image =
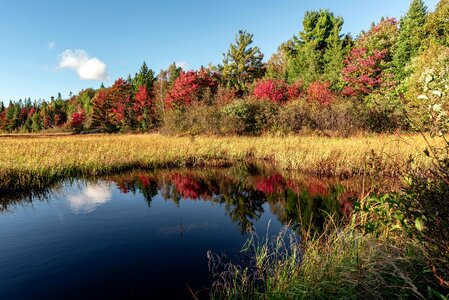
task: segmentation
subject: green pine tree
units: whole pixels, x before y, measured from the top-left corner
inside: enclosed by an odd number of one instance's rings
[[[393,64],[395,71],[396,78],[401,81],[408,76],[409,72],[406,67],[410,62],[418,53],[423,41],[425,38],[425,31],[422,29],[426,21],[427,13],[427,8],[422,0],[413,0],[408,11],[405,16],[401,19],[398,39],[394,47],[393,60]]]
[[[263,77],[264,73],[264,67],[262,62],[263,56],[259,47],[250,45],[253,43],[253,34],[240,30],[236,36],[235,43],[230,45],[228,52],[224,56],[222,71],[223,76],[228,86],[236,89],[239,94],[243,94],[249,90],[249,86],[257,79]]]
[[[344,58],[348,53],[350,49],[351,45],[350,40],[351,39],[349,35],[346,35],[343,40],[340,34],[343,23],[343,18],[338,18],[327,40],[327,48],[323,56],[324,60],[324,67],[323,72],[322,79],[329,81],[334,86],[336,86],[340,80],[340,76],[344,63]]]
[[[155,76],[154,71],[148,68],[145,62],[144,61],[138,73],[136,73],[134,78],[132,82],[133,82],[133,86],[136,91],[140,86],[144,86],[146,87],[149,94],[152,90],[154,81],[155,81]]]
[[[318,80],[328,80],[336,82],[342,66],[344,54],[343,40],[341,35],[341,31],[343,23],[343,18],[335,15],[328,10],[321,10],[317,11],[306,11],[303,22],[303,29],[298,36],[293,36],[293,46],[290,50],[288,57],[288,65],[287,69],[289,82],[293,82],[297,80],[302,80],[307,83]]]

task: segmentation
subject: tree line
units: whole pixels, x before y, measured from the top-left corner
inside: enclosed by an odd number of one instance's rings
[[[432,124],[435,118],[446,115],[449,87],[449,0],[441,0],[431,13],[422,0],[413,0],[407,12],[400,20],[385,17],[354,38],[349,33],[342,33],[343,18],[325,9],[306,12],[303,21],[303,29],[289,40],[281,44],[276,52],[265,63],[260,48],[253,45],[253,35],[243,30],[238,32],[235,40],[224,55],[222,64],[202,67],[198,70],[183,70],[174,63],[157,74],[144,63],[135,75],[117,79],[112,86],[86,89],[64,100],[60,95],[47,101],[32,101],[28,99],[10,102],[7,106],[0,104],[0,130],[6,132],[36,132],[49,129],[83,131],[97,130],[106,132],[163,130],[171,132],[254,134],[269,132],[298,132],[304,129],[353,131],[360,130],[378,131],[411,130]]]

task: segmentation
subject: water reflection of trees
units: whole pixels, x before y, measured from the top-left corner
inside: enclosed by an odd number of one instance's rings
[[[273,168],[248,164],[225,169],[193,169],[160,170],[149,173],[131,173],[109,177],[108,180],[115,182],[118,188],[124,193],[139,192],[143,195],[149,206],[154,197],[158,194],[168,201],[172,201],[178,205],[182,201],[207,201],[222,204],[226,214],[233,222],[237,224],[242,232],[251,228],[264,212],[264,204],[267,203],[272,213],[283,223],[311,224],[315,227],[321,227],[328,215],[334,215],[342,219],[351,212],[353,199],[359,193],[357,184],[352,184],[349,180],[344,181],[311,177],[304,177],[294,178],[282,174]]]
[[[273,214],[283,223],[311,224],[319,228],[330,214],[342,218],[350,214],[354,197],[363,192],[361,180],[356,179],[346,180],[329,179],[313,177],[295,173],[281,173],[272,166],[247,163],[224,169],[173,169],[157,170],[150,172],[137,171],[94,179],[75,180],[71,183],[66,181],[43,189],[39,191],[32,191],[21,194],[0,197],[0,210],[6,210],[11,206],[24,203],[31,203],[37,199],[45,199],[53,194],[56,189],[64,190],[64,184],[82,183],[87,184],[105,180],[114,184],[123,193],[142,194],[149,207],[157,195],[168,201],[172,201],[178,205],[182,201],[206,201],[223,205],[226,215],[243,231],[249,229],[264,214],[265,202]]]

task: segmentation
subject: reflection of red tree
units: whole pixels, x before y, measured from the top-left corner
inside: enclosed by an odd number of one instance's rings
[[[271,176],[258,178],[256,181],[256,189],[266,194],[272,194],[278,192],[282,192],[286,183],[282,175],[278,174],[276,174]]]
[[[304,186],[310,196],[314,197],[319,196],[328,196],[329,194],[329,190],[327,186],[322,182],[319,180],[314,178],[310,178],[308,181],[304,182]]]
[[[172,183],[175,185],[176,189],[183,198],[194,199],[198,199],[200,195],[200,190],[201,186],[199,182],[194,179],[191,175],[182,175],[178,173],[175,173],[171,178]]]
[[[150,182],[150,179],[148,175],[143,174],[139,174],[138,177],[139,180],[142,186],[143,187],[145,188],[149,186]]]

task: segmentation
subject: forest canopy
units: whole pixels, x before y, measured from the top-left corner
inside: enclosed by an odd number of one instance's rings
[[[400,19],[384,17],[356,36],[342,32],[344,19],[328,10],[307,11],[303,18],[301,30],[279,46],[277,51],[265,61],[260,48],[253,43],[253,34],[243,30],[238,31],[234,40],[223,54],[222,64],[202,67],[198,70],[184,70],[174,63],[157,74],[144,62],[138,72],[126,79],[118,78],[111,86],[85,89],[63,100],[60,94],[47,100],[24,99],[0,104],[0,132],[38,132],[44,130],[112,132],[162,130],[166,132],[230,134],[294,133],[304,130],[328,130],[345,132],[364,131],[384,132],[400,130],[411,131],[428,126],[429,107],[438,107],[446,114],[448,104],[449,34],[449,0],[441,0],[433,11],[429,10],[422,0],[413,0],[407,12]]]

